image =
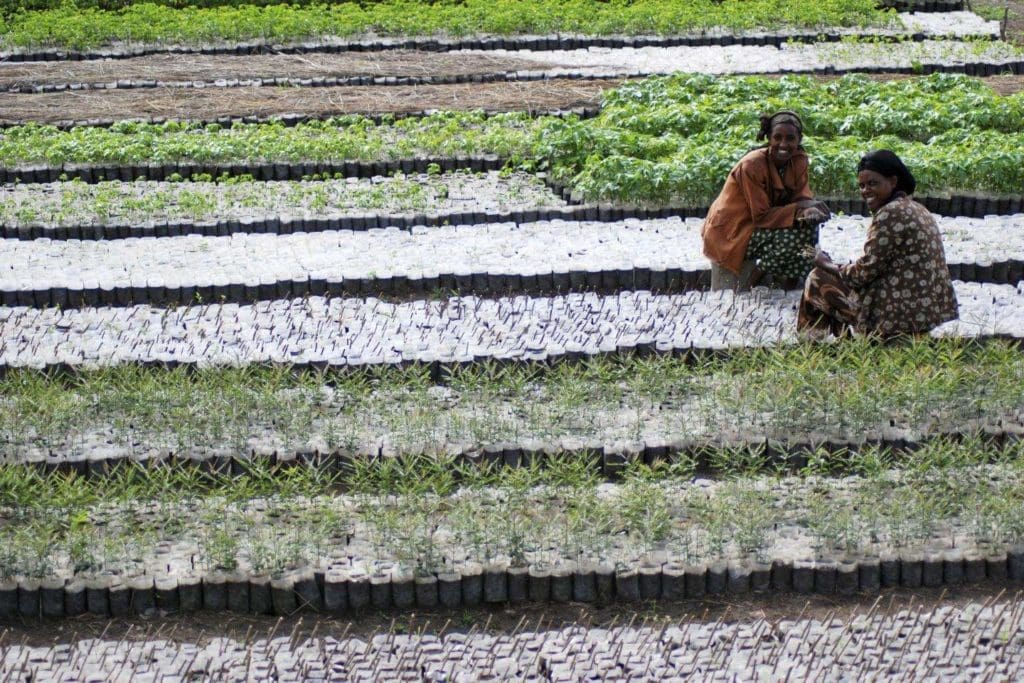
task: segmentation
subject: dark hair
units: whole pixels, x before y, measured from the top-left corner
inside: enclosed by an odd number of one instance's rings
[[[897,177],[896,191],[901,191],[909,195],[913,193],[916,187],[916,179],[898,156],[890,150],[883,149],[870,152],[862,157],[857,167],[857,173],[866,170],[873,171],[887,177]]]
[[[803,125],[799,116],[794,112],[787,110],[782,110],[770,115],[762,115],[760,118],[760,128],[756,139],[759,141],[770,138],[772,128],[778,124],[786,124],[793,125],[797,130],[799,135],[802,137],[803,131]]]

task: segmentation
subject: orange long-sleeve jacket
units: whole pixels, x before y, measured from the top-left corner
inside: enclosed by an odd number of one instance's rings
[[[795,225],[798,201],[813,198],[808,181],[808,157],[801,148],[788,161],[781,176],[769,158],[767,146],[751,151],[742,158],[731,171],[721,192],[710,207],[702,228],[703,252],[710,260],[735,273],[740,272],[748,244],[755,229],[787,228]]]

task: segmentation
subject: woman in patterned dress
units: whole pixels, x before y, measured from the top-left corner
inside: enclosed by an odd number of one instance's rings
[[[798,328],[813,335],[832,333],[838,336],[848,331],[886,338],[925,333],[942,323],[957,318],[958,308],[937,224],[928,210],[910,198],[917,182],[898,156],[888,150],[880,150],[864,155],[858,166],[858,182],[861,195],[873,214],[862,256],[855,262],[841,266],[834,263],[827,253],[819,251],[815,257],[815,269],[808,275],[798,313]]]
[[[731,171],[720,193],[711,206],[702,228],[703,252],[712,262],[738,276],[741,287],[754,286],[766,272],[772,275],[777,284],[799,287],[813,266],[812,259],[804,253],[807,247],[813,247],[818,242],[818,225],[830,216],[827,205],[814,199],[808,183],[808,158],[801,146],[803,127],[800,117],[790,111],[780,111],[770,116],[762,116],[757,141],[767,140],[767,144],[746,154]]]

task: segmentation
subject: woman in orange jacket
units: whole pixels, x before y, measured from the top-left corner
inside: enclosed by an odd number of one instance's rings
[[[813,267],[812,259],[805,255],[809,247],[814,247],[818,240],[818,225],[829,218],[830,212],[825,204],[814,199],[808,183],[808,158],[801,145],[803,126],[799,116],[790,111],[781,111],[762,118],[757,140],[767,140],[767,144],[746,154],[731,171],[722,190],[711,206],[702,228],[704,254],[714,263],[738,276],[740,286],[756,285],[765,274],[771,274],[776,285],[799,286]]]

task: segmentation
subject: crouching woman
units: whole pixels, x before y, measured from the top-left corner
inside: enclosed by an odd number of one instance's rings
[[[917,185],[914,177],[897,155],[887,149],[864,155],[858,166],[858,183],[861,195],[873,214],[862,256],[852,264],[836,265],[825,251],[815,255],[815,267],[807,277],[798,313],[798,328],[814,337],[830,333],[838,336],[850,331],[885,338],[926,333],[935,327],[958,316],[958,307],[937,224],[928,210],[910,197]]]
[[[812,259],[804,252],[818,242],[818,225],[830,217],[826,204],[814,199],[808,182],[809,162],[802,146],[804,124],[794,112],[781,111],[762,118],[757,140],[768,142],[743,156],[729,174],[720,193],[711,206],[702,227],[703,253],[714,265],[712,283],[714,289],[734,288],[743,289],[757,284],[765,274],[770,274],[776,286],[799,287],[813,266]],[[735,277],[730,279],[724,271],[731,272]]]

